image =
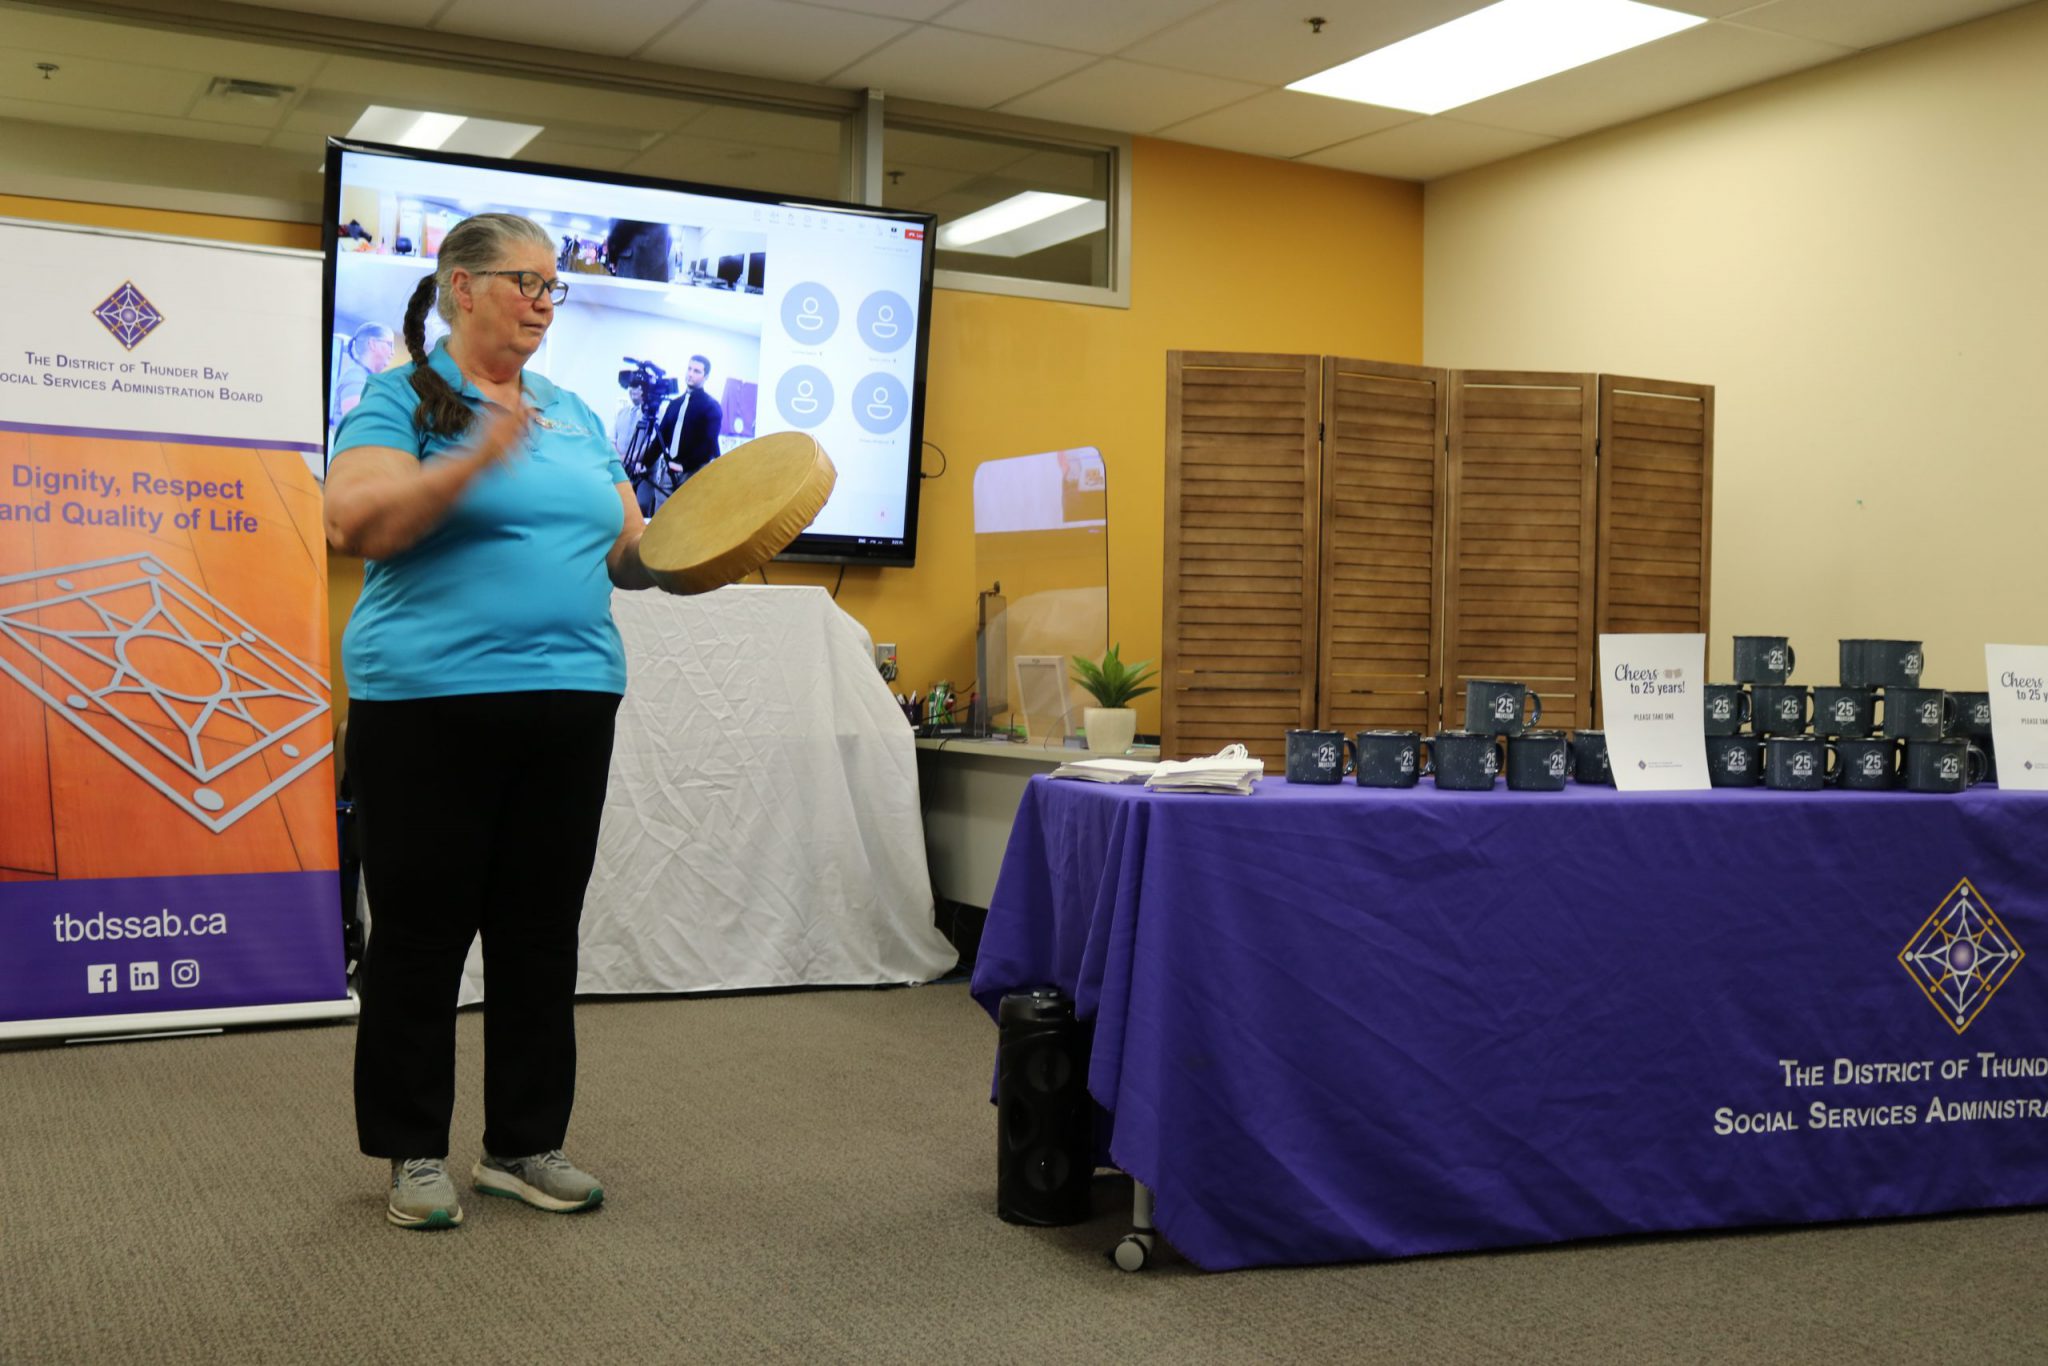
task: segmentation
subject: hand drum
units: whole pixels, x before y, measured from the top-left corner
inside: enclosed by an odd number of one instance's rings
[[[640,560],[660,588],[674,594],[697,594],[734,583],[764,566],[791,543],[822,510],[836,482],[836,468],[811,436],[794,431],[770,434],[745,443],[700,469],[658,510],[645,529],[640,544]]]

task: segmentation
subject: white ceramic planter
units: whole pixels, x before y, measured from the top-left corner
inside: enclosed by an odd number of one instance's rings
[[[1134,709],[1089,707],[1084,710],[1084,724],[1089,753],[1120,756],[1127,752],[1133,743],[1136,731],[1137,715]]]

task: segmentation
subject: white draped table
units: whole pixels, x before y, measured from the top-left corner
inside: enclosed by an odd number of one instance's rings
[[[678,598],[654,592],[615,595],[613,611],[625,644],[628,672],[596,862],[582,918],[578,991],[605,994],[927,981],[952,967],[958,956],[936,927],[923,838],[914,737],[875,666],[869,634],[818,588],[733,586],[700,597]],[[480,946],[472,945],[460,999],[466,1004],[484,997]]]

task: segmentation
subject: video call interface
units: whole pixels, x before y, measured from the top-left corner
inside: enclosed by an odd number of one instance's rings
[[[718,458],[759,435],[795,429],[815,436],[839,473],[831,499],[794,551],[908,551],[910,490],[917,470],[919,315],[930,245],[920,222],[862,213],[341,149],[337,221],[333,226],[328,441],[370,375],[409,360],[401,337],[404,307],[448,230],[474,212],[516,212],[537,221],[558,244],[557,271],[570,290],[529,369],[578,394],[608,423],[612,442],[644,508],[657,508],[675,489],[677,477],[659,443],[669,405],[684,403],[697,441],[716,440],[694,458]],[[447,329],[429,315],[429,349]]]

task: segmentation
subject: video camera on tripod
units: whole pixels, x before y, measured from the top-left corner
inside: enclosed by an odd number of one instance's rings
[[[622,356],[627,367],[618,373],[618,385],[626,391],[640,385],[640,414],[626,450],[620,453],[626,473],[637,481],[647,475],[647,455],[662,403],[679,392],[680,382],[652,361]]]
[[[627,367],[618,373],[618,385],[628,391],[636,384],[642,386],[641,407],[649,414],[656,412],[663,400],[675,396],[679,391],[679,381],[653,362],[629,357],[621,357]]]

